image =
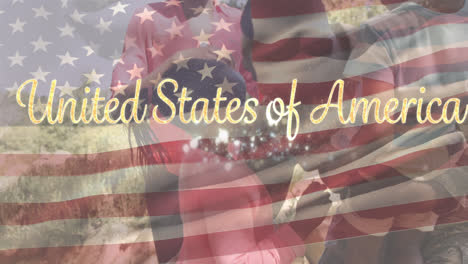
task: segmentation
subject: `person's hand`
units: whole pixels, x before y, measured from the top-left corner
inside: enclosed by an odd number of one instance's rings
[[[321,224],[328,212],[331,206],[330,193],[323,190],[323,183],[316,179],[318,176],[317,172],[308,171],[304,171],[302,167],[298,164],[295,168],[293,177],[300,178],[300,180],[292,186],[291,191],[297,200],[294,217],[294,221],[290,225],[301,238],[305,241],[310,234]]]

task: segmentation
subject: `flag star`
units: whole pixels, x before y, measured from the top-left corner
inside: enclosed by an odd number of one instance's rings
[[[37,17],[41,17],[45,19],[46,20],[48,20],[48,16],[52,15],[53,14],[44,9],[44,8],[43,4],[40,8],[32,8],[32,10],[33,10],[35,14],[35,18]]]
[[[43,72],[41,68],[40,66],[36,72],[32,72],[29,74],[33,75],[33,78],[37,80],[42,80],[40,81],[46,82],[46,76],[51,73],[49,72]]]
[[[77,23],[84,24],[83,20],[82,19],[87,15],[85,14],[80,14],[76,8],[73,13],[70,16],[71,19]]]
[[[230,50],[226,49],[225,45],[223,44],[221,49],[219,50],[214,51],[214,53],[218,55],[217,61],[219,61],[224,58],[231,60],[230,54],[231,55],[234,51],[235,50]]]
[[[183,25],[177,26],[175,22],[176,21],[173,21],[171,27],[171,28],[165,30],[170,33],[172,40],[177,34],[177,36],[182,37],[182,33],[181,31],[184,26]]]
[[[103,20],[102,16],[100,19],[100,21],[98,25],[96,25],[96,27],[99,31],[101,35],[105,33],[103,32],[109,31],[107,32],[112,32],[110,28],[109,28],[112,22],[112,20],[107,22]]]
[[[198,71],[198,73],[202,74],[201,81],[203,81],[206,77],[213,78],[212,73],[212,72],[216,67],[217,66],[209,67],[208,66],[206,62],[203,69]]]
[[[225,21],[222,17],[221,20],[218,22],[212,22],[216,27],[216,31],[225,30],[229,32],[231,32],[230,28],[229,27],[234,24],[232,23],[225,22]]]
[[[184,68],[189,69],[188,65],[188,61],[192,58],[184,58],[182,54],[179,54],[179,58],[173,62],[173,63],[177,65],[177,67],[176,71],[178,71],[182,68]]]
[[[83,74],[88,80],[87,79],[87,84],[93,83],[94,82],[98,84],[101,84],[100,79],[105,75],[103,74],[97,74],[95,69],[93,69],[91,73],[87,74]]]
[[[160,82],[162,78],[161,73],[158,73],[158,75],[155,80],[150,80],[150,84],[151,83],[153,84],[155,89],[156,89]]]
[[[228,92],[234,95],[232,88],[238,84],[236,83],[230,83],[225,76],[223,83],[216,85],[216,87],[221,88],[222,88],[223,93],[226,92]]]
[[[0,14],[3,14],[5,12],[2,10],[0,10]]]
[[[204,43],[209,45],[209,38],[210,38],[214,35],[212,34],[206,34],[203,29],[202,29],[199,36],[196,36],[192,38],[198,41],[198,46],[202,45]]]
[[[126,71],[131,75],[130,80],[132,80],[136,78],[140,79],[142,78],[141,73],[143,72],[144,68],[142,67],[143,68],[138,68],[136,64],[134,64],[133,69]]]
[[[93,51],[98,52],[99,52],[100,48],[100,45],[96,43],[95,43],[92,41],[90,41],[89,45],[92,49]]]
[[[57,89],[60,90],[60,95],[58,96],[63,97],[65,95],[67,95],[71,97],[73,97],[73,92],[79,88],[77,87],[70,86],[70,85],[68,81],[62,86],[57,86]]]
[[[116,86],[111,87],[111,90],[115,93],[114,96],[116,96],[120,94],[123,94],[121,95],[125,96],[125,89],[129,86],[127,85],[122,85],[121,81],[119,80]]]
[[[31,43],[34,47],[34,51],[32,52],[36,52],[40,50],[47,52],[47,46],[53,43],[45,41],[42,38],[42,36],[39,36],[39,39],[36,41],[32,41]]]
[[[110,57],[113,61],[113,66],[114,66],[118,63],[124,64],[123,59],[122,61],[121,54],[116,50],[114,50],[114,54]]]
[[[125,42],[125,49],[128,49],[132,47],[138,47],[136,43],[136,38],[135,38],[128,36],[125,39],[124,44]]]
[[[91,41],[88,46],[84,46],[83,49],[85,49],[87,52],[87,56],[89,56],[94,53],[99,51],[100,47],[101,46]]]
[[[35,109],[34,113],[37,113],[38,112],[42,114],[43,113],[47,110],[46,109],[47,104],[43,103],[42,102],[40,98],[39,97],[37,103],[33,104],[35,105]]]
[[[164,55],[162,51],[162,50],[165,46],[166,45],[159,44],[155,41],[153,41],[153,44],[151,48],[148,48],[148,49],[151,53],[152,54],[152,58],[156,57],[158,55],[162,56]]]
[[[67,53],[64,55],[57,55],[61,60],[61,64],[59,65],[68,64],[72,66],[75,66],[74,63],[75,60],[79,60],[78,59],[77,57],[71,57],[69,52],[65,52]]]
[[[75,28],[70,26],[67,22],[66,25],[63,27],[62,28],[58,27],[58,28],[61,32],[61,33],[60,37],[69,36],[73,38],[74,36],[73,32],[75,31]]]
[[[206,8],[202,6],[200,6],[196,8],[190,8],[192,9],[194,14],[197,15],[199,15],[203,13],[205,14],[209,14],[209,10],[210,12],[211,10],[210,8]]]
[[[165,2],[166,6],[166,7],[171,6],[180,6],[180,4],[181,2],[177,0],[170,0]]]
[[[186,95],[187,97],[190,96],[193,92],[193,90],[189,90],[187,89]],[[173,94],[176,95],[179,99],[182,95],[182,89],[180,92]],[[179,100],[178,103],[180,103]],[[186,88],[185,86],[184,88]]]
[[[197,15],[198,15],[203,12],[204,7],[203,6],[200,6],[195,8],[190,8],[192,9],[194,14]]]
[[[12,87],[6,88],[6,89],[8,92],[8,97],[10,97],[15,96],[19,87],[18,83],[16,82],[15,82]]]
[[[15,56],[8,57],[8,58],[11,62],[10,67],[14,66],[15,65],[24,66],[23,64],[23,60],[27,57],[25,56],[20,56],[18,50],[15,55]]]
[[[118,58],[120,59],[116,59],[113,61],[113,65],[114,67],[117,63],[121,64],[124,64],[124,62],[122,58]]]
[[[83,49],[85,49],[87,52],[87,56],[89,56],[94,53],[95,53],[91,46],[84,46]]]
[[[111,9],[113,12],[113,16],[118,15],[116,14],[120,13],[126,14],[126,12],[125,8],[129,6],[128,4],[123,4],[119,1],[115,6],[108,8]]]
[[[146,99],[139,98],[141,99],[138,101],[138,110],[141,110],[144,105],[146,105],[146,102],[145,104]]]
[[[150,21],[154,21],[152,15],[157,12],[155,11],[149,11],[146,7],[143,12],[136,14],[136,16],[140,17],[140,24],[142,24],[146,21],[148,20]]]
[[[26,22],[22,22],[18,17],[15,23],[9,24],[12,28],[13,29],[12,34],[16,33],[17,32],[24,32],[24,28],[23,28],[26,24]]]
[[[61,0],[62,6],[62,8],[66,8],[68,5],[68,0]]]

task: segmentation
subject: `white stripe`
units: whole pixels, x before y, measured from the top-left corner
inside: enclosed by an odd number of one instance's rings
[[[332,31],[329,25],[327,15],[326,13],[316,13],[314,14],[281,17],[258,19],[252,19],[254,30],[254,39],[263,43],[273,43],[282,39],[295,38],[302,38],[311,37],[316,38],[331,37]]]
[[[444,135],[428,141],[426,143],[417,145],[413,147],[402,145],[399,143],[406,141],[413,140],[417,137],[424,137],[425,135],[420,133],[430,133],[429,130],[439,130],[444,126],[434,126],[429,128],[424,128],[413,130],[405,134],[383,146],[373,151],[367,155],[344,166],[322,174],[322,177],[327,177],[356,169],[384,163],[416,152],[445,146],[457,143],[463,143],[465,140],[464,136],[462,132],[456,132]],[[447,162],[449,157],[450,156],[446,156]],[[361,147],[366,148],[366,145]]]
[[[28,177],[4,176],[0,176],[0,203],[39,203],[67,201],[91,196],[113,194],[122,194],[145,193],[145,186],[149,187],[146,182],[140,167],[133,167],[133,168],[117,170],[103,173],[94,174],[79,176],[32,176]],[[166,169],[162,166],[158,166],[162,173]],[[159,189],[154,185],[155,191]],[[155,165],[153,169],[158,169]]]
[[[464,33],[468,28],[468,24],[445,24],[443,25],[437,25],[422,29],[407,36],[393,38],[390,40],[385,39],[376,41],[375,43],[359,43],[359,39],[354,45],[354,48],[347,66],[345,70],[345,75],[349,77],[363,75],[404,63],[442,51],[446,51],[446,57],[444,61],[429,60],[430,65],[421,64],[415,65],[419,67],[428,66],[435,66],[438,64],[449,64],[453,61],[457,60],[458,51],[453,49],[468,48],[468,37]],[[449,31],[452,39],[447,40],[445,35],[439,36],[441,34]],[[389,56],[387,61],[379,61],[382,57]],[[413,46],[417,39],[417,47]],[[389,44],[390,51],[386,50]]]
[[[361,13],[368,12],[369,6],[358,6],[337,10],[301,15],[266,18],[253,18],[252,20],[254,31],[254,40],[267,44],[270,44],[283,39],[296,38],[302,37],[303,38],[325,38],[329,37],[333,34],[340,34],[345,32],[339,31],[333,31],[330,25],[329,20],[344,13]],[[373,5],[371,8],[379,10],[385,9],[385,5]]]
[[[115,218],[81,219],[57,220],[33,225],[21,226],[0,226],[0,234],[2,238],[0,241],[0,250],[12,249],[53,247],[87,245],[101,245],[133,243],[153,241],[153,237],[149,217],[134,217],[132,218]]]
[[[291,83],[293,79],[298,79],[298,83],[311,83],[332,82],[343,77],[343,71],[347,61],[343,60],[333,59],[326,57],[317,57],[315,58],[277,62],[254,62],[253,65],[256,70],[257,78],[260,83],[269,83],[273,84],[284,83],[284,84]]]
[[[128,217],[122,218],[78,219],[50,221],[38,224],[23,226],[0,226],[0,234],[2,238],[0,242],[0,250],[11,249],[67,246],[82,245],[101,245],[146,242],[153,240],[150,221],[160,222],[164,217]],[[216,212],[211,212],[209,217],[201,215],[200,220],[186,221],[184,228],[184,236],[191,236],[210,233],[239,230],[260,226],[271,223],[271,216],[264,213],[271,211],[271,204],[252,208]],[[319,213],[327,210],[328,205],[311,207],[296,220],[315,218],[334,214],[333,209],[326,213]],[[156,231],[157,236],[156,240],[162,240],[174,238],[180,236],[176,230],[181,227],[174,224]],[[420,199],[401,201],[396,196],[395,199],[379,201],[379,207],[370,206],[360,209],[365,210],[396,205],[424,201]],[[447,169],[440,173],[441,177],[449,179],[454,176],[467,175],[468,167]],[[458,196],[466,195],[468,188],[460,188],[456,194]],[[450,198],[446,193],[437,193],[434,199]],[[196,215],[185,214],[186,219],[197,219]],[[210,231],[206,229],[206,223],[224,223],[209,226]],[[340,213],[349,213],[354,211],[349,209],[340,210]],[[311,197],[320,196],[320,192],[306,195]],[[49,234],[55,234],[55,239]],[[205,228],[200,228],[202,224]]]
[[[102,173],[79,176],[0,176],[0,203],[39,203],[60,202],[100,195],[125,194],[137,194],[174,191],[233,188],[255,186],[266,184],[276,184],[290,182],[289,169],[297,163],[293,161],[287,161],[262,171],[257,175],[252,172],[246,176],[234,175],[235,179],[226,178],[221,181],[215,177],[210,180],[217,182],[209,182],[200,186],[177,186],[175,176],[168,174],[165,165],[155,165],[144,167],[135,167]],[[207,170],[228,173],[225,168],[226,163],[216,163],[211,160],[206,163],[195,164],[186,162],[180,169],[190,172],[194,175],[205,175]],[[324,160],[329,153],[306,156],[315,160]],[[228,162],[234,167],[240,165],[246,169],[245,160]],[[262,177],[262,181],[252,180],[258,177]],[[168,165],[170,167],[180,165]],[[277,173],[281,171],[287,173]]]
[[[79,176],[32,176],[26,177],[4,176],[0,177],[1,190],[0,202],[7,203],[39,203],[67,201],[91,196],[117,194],[139,194],[149,192],[161,192],[173,190],[176,179],[163,176],[167,175],[165,165],[154,165],[147,168],[154,177],[146,177],[141,167],[136,167],[95,174]],[[313,169],[322,164],[331,161],[330,157],[338,158],[354,154],[361,158],[343,166],[324,173],[321,177],[327,177],[362,167],[374,165],[396,159],[420,150],[435,148],[465,141],[463,135],[459,133],[453,133],[433,139],[430,133],[445,134],[439,129],[444,129],[445,125],[439,125],[413,130],[392,141],[392,135],[388,138],[382,138],[368,144],[334,152],[301,155],[296,157],[306,169]],[[262,178],[262,182],[248,180],[255,176],[248,171],[246,176],[230,180],[226,178],[225,182],[214,183],[215,179],[209,179],[205,184],[198,180],[202,186],[178,186],[179,190],[210,189],[250,186],[265,184],[275,184],[288,182],[290,175],[279,171],[289,171],[296,161],[289,161],[267,169],[256,174]],[[226,171],[225,163],[216,163],[211,160],[206,163],[196,164],[185,163],[181,168],[186,172],[191,172],[183,177],[193,177],[189,175],[204,175],[213,171]],[[418,138],[426,143],[410,147],[405,145],[404,141],[414,142]],[[244,161],[230,161],[232,167],[242,166]],[[382,142],[390,142],[384,146]]]
[[[468,173],[468,166],[463,167],[459,167],[440,170],[435,170],[425,175],[419,177],[413,181],[409,180],[407,183],[418,182],[424,182],[432,180],[437,176],[437,182],[452,181],[460,186],[453,193],[445,192],[435,192],[434,196],[430,199],[441,199],[465,196],[468,194],[468,182],[465,178]],[[396,194],[393,200],[387,200],[377,199],[371,202],[378,203],[378,206],[366,206],[358,209],[361,211],[379,208],[412,203],[426,201],[420,197],[410,200],[402,200]],[[299,220],[319,217],[324,216],[314,213],[314,210],[309,210],[308,214],[296,219]],[[385,189],[378,190],[371,190],[362,196],[368,195],[377,198],[380,193],[385,191]],[[339,214],[355,212],[352,208],[346,207],[339,210]],[[352,202],[354,198],[348,198],[341,201],[345,204]],[[396,185],[395,188],[406,185],[406,183]],[[341,188],[332,189],[333,192],[338,192]],[[332,215],[330,211],[328,215]],[[307,194],[310,195],[317,195],[315,194]]]
[[[65,125],[56,125],[54,128],[58,134],[67,134],[67,140],[60,146],[63,153],[83,154],[90,153],[104,152],[123,149],[128,149],[130,146],[127,133],[128,129],[126,125],[109,125],[95,126],[87,125],[79,127],[73,127]],[[12,151],[4,151],[3,154],[14,153],[14,154],[23,153],[41,153],[41,150],[31,150],[27,148],[33,143],[28,143],[28,140],[34,140],[39,138],[48,136],[44,127],[38,126],[31,126],[0,126],[0,136],[3,140],[7,140],[11,145],[23,147],[23,149]],[[74,144],[72,145],[68,142],[80,142],[80,145]],[[135,141],[133,140],[131,145],[135,146]],[[41,154],[48,154],[45,151]],[[12,141],[17,140],[18,142]]]
[[[449,54],[456,55],[457,50],[449,50],[454,48],[468,47],[468,41],[461,43],[453,43],[448,46],[423,47],[415,48],[405,51],[401,51],[402,54],[394,61],[386,61],[385,64],[376,64],[376,57],[380,56],[386,52],[382,46],[377,45],[369,47],[365,52],[358,57],[348,61],[335,59],[327,57],[319,57],[296,60],[276,62],[252,62],[256,71],[258,82],[266,84],[286,84],[291,83],[293,79],[298,79],[298,83],[311,83],[332,82],[345,76],[350,77],[363,75],[381,70],[388,69],[392,66],[425,56],[444,50]],[[447,60],[442,64],[450,64],[451,60]],[[417,65],[422,68],[425,65]],[[459,69],[464,72],[467,69]],[[435,62],[433,61],[433,67]]]

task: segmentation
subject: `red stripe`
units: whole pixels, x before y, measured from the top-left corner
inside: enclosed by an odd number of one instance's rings
[[[184,244],[183,248],[187,248],[186,254],[179,257],[180,260],[187,260],[197,258],[202,258],[234,254],[238,254],[252,252],[253,248],[244,248],[250,243],[243,243],[243,241],[236,241],[231,238],[239,239],[239,234],[250,231],[254,233],[260,238],[267,238],[274,235],[274,226],[264,226],[247,229],[203,235],[184,237]],[[416,211],[424,211],[435,203],[442,205],[452,205],[457,201],[453,198],[444,199],[406,204],[368,210],[364,211],[369,218],[394,217],[404,214],[412,213]],[[294,227],[296,232],[302,233],[311,231],[313,226],[317,226],[323,219],[323,217],[291,222],[290,225]],[[445,219],[440,222],[446,224],[451,223],[455,223],[468,220],[468,216],[465,211],[457,219],[449,218]],[[218,243],[230,240],[229,247],[223,247],[213,254],[210,242]],[[349,238],[364,235],[361,233],[357,233],[350,230],[340,238]],[[407,229],[424,227],[424,225],[418,222],[407,223]],[[299,246],[296,240],[290,241],[283,239],[282,241],[285,246]],[[326,241],[323,238],[317,237],[312,241],[306,241],[306,243],[313,243]],[[391,231],[401,230],[404,228],[398,227],[392,227]],[[389,230],[374,230],[374,234],[388,231]],[[166,241],[159,241],[160,244]],[[363,230],[367,229],[364,225]],[[255,242],[259,243],[260,239]]]
[[[276,184],[211,189],[172,191],[138,194],[121,194],[93,196],[64,202],[38,203],[0,203],[0,225],[28,225],[48,221],[62,219],[72,219],[118,217],[159,216],[202,212],[207,211],[224,211],[237,209],[257,207],[284,200],[288,190],[289,182]],[[429,162],[421,162],[419,159],[447,151],[447,147],[441,147],[432,149],[415,152],[393,160],[379,164],[354,169],[330,176],[322,179],[326,186],[313,181],[304,181],[300,184],[312,185],[307,189],[306,194],[322,191],[327,188],[339,188],[382,180],[388,178],[405,176],[405,173],[394,168],[405,167],[405,164],[412,164],[413,170],[418,169],[419,173],[464,166],[468,166],[468,151],[458,161],[441,160]],[[465,150],[453,145],[454,149],[450,156]],[[241,172],[237,177],[248,176],[241,173],[243,167],[238,170],[232,170]],[[250,197],[254,193],[256,198],[244,199],[238,197]],[[179,200],[183,203],[181,210],[179,210]],[[266,189],[273,190],[271,194]],[[414,164],[420,164],[419,168]],[[424,164],[428,168],[423,168]]]
[[[364,28],[346,32],[342,32],[338,34],[333,38],[296,37],[279,40],[273,43],[263,43],[258,41],[254,41],[252,52],[252,60],[259,62],[271,62],[292,60],[309,59],[316,57],[327,57],[346,60],[350,52],[353,48],[358,47],[363,50],[367,50],[363,47],[374,45],[374,42],[364,43],[366,42],[351,43],[351,40],[358,40],[362,39],[363,31],[368,29]],[[468,18],[455,16],[449,20],[445,15],[443,20],[434,19],[422,24],[418,27],[410,28],[393,28],[389,30],[387,25],[385,32],[380,35],[378,40],[380,41],[409,36],[420,31],[426,30],[431,27],[443,25],[453,25],[467,23]],[[257,30],[261,30],[259,27]]]
[[[41,248],[0,250],[0,263],[116,263],[118,259],[124,263],[143,263],[146,258],[156,257],[154,242],[150,242],[112,245],[80,246],[61,247]]]
[[[365,76],[374,75],[385,74],[385,71],[391,71],[399,69],[407,73],[404,79],[396,79],[395,87],[402,87],[415,82],[429,75],[437,73],[443,74],[446,73],[460,72],[468,70],[468,55],[462,55],[458,56],[457,60],[466,60],[460,63],[445,60],[448,58],[445,50],[437,53],[420,58],[404,63],[396,65],[373,72],[366,73]],[[330,82],[310,83],[298,83],[296,93],[296,102],[300,101],[303,104],[322,104],[327,102],[331,89],[335,81]],[[358,82],[354,81],[353,78],[345,79],[344,100],[352,100],[350,99],[374,95],[395,88],[391,85],[380,85],[376,86],[368,85],[361,87]],[[291,90],[290,91],[291,83],[258,83],[258,87],[260,96],[260,101],[264,106],[276,98],[280,98],[287,102],[289,101]],[[450,56],[455,56],[460,52],[465,52],[462,54],[468,54],[468,49],[454,49]],[[429,60],[436,60],[441,64],[424,66],[425,61]],[[337,91],[332,101],[337,102]],[[465,93],[457,96],[465,96]],[[372,81],[372,79],[367,80]]]
[[[253,232],[263,239],[274,235],[274,226],[263,226],[259,227],[219,233],[184,237],[184,246],[187,250],[183,254],[179,256],[179,260],[188,260],[198,258],[207,258],[232,254],[255,253],[255,249],[242,247],[247,243],[252,241],[235,240],[229,239],[235,237],[240,238],[237,234],[241,234],[247,232]],[[131,249],[144,249],[142,256],[155,256],[151,249],[153,242],[146,243],[140,243],[116,245],[60,247],[52,248],[38,248],[6,250],[0,250],[0,263],[15,263],[21,260],[28,259],[34,259],[35,262],[60,259],[65,262],[67,254],[76,259],[76,255],[83,256],[101,256],[102,252],[114,252],[105,256],[119,256]],[[387,217],[393,217],[417,211],[423,211],[432,204],[436,203],[440,205],[452,205],[456,203],[456,199],[467,198],[467,196],[462,197],[434,200],[374,209],[364,211],[368,217],[378,218]],[[440,219],[437,224],[454,224],[468,221],[468,210],[459,210],[448,217]],[[342,239],[355,237],[364,235],[363,233],[351,228],[345,222],[340,225],[334,227],[335,230],[344,230],[340,233],[336,232],[339,236],[335,239]],[[290,223],[291,226],[295,227],[297,232],[308,231],[312,231],[310,229],[304,230],[300,227],[306,227],[311,225],[316,226],[323,218],[314,218]],[[409,222],[405,228],[397,227],[392,227],[390,231],[394,231],[425,227],[425,225],[418,222]],[[214,253],[209,241],[218,241],[217,243],[229,240],[230,247],[226,247],[218,248],[218,252]],[[174,245],[177,239],[157,241],[157,246],[163,248],[165,244]],[[283,245],[288,247],[301,245],[296,241],[282,240]],[[327,241],[319,236],[306,240],[306,243],[314,243]],[[373,234],[386,232],[389,230],[374,230]],[[343,217],[351,214],[342,214],[335,217]],[[270,249],[274,249],[274,247],[265,247],[264,250]],[[365,226],[361,227],[365,230]]]
[[[0,176],[39,176],[45,174],[33,169],[39,167],[44,168],[47,176],[75,176],[109,172],[116,170],[146,165],[168,164],[195,163],[202,162],[204,158],[217,157],[222,162],[230,162],[231,160],[215,154],[201,151],[197,151],[198,155],[186,155],[182,147],[190,142],[186,140],[150,145],[146,147],[153,153],[158,153],[162,147],[168,151],[169,161],[165,161],[158,159],[153,160],[150,164],[145,164],[136,158],[136,149],[127,149],[108,152],[88,154],[0,154],[0,163],[10,165],[0,167]],[[385,128],[388,126],[376,124],[370,124],[359,127],[359,137],[353,136],[349,144],[342,146],[334,146],[330,144],[323,144],[330,141],[330,136],[339,132],[344,135],[349,131],[355,131],[357,128],[350,127],[321,131],[298,135],[293,144],[300,146],[310,145],[312,150],[306,151],[299,148],[296,152],[293,148],[290,152],[297,155],[311,153],[325,153],[363,145],[370,143],[376,139],[391,135],[393,131]],[[268,156],[268,152],[287,150],[289,142],[285,136],[280,136],[271,141],[259,146],[256,151],[250,150],[239,155],[236,159],[263,159]],[[203,144],[210,147],[216,145],[213,139],[203,139]],[[250,138],[237,138],[241,141],[250,142]],[[411,129],[418,127],[428,126],[428,123],[411,127]],[[459,96],[467,96],[466,92]],[[374,133],[379,130],[379,134]]]
[[[278,0],[273,3],[268,0],[251,0],[252,16],[254,18],[264,18],[279,17],[321,13],[327,11],[327,12],[340,10],[350,8],[376,5],[380,5],[380,1],[374,1],[370,4],[369,1],[341,1],[336,5],[330,5],[325,8],[321,1],[295,0]],[[387,0],[385,4],[394,4],[408,2],[405,0]]]
[[[296,89],[296,102],[301,102],[301,104],[307,104],[314,105],[323,104],[327,102],[332,88],[335,82],[334,80],[329,82],[313,83],[298,83]],[[259,90],[260,97],[259,99],[262,104],[266,105],[275,99],[280,98],[285,102],[289,102],[291,91],[291,83],[258,83],[257,86]],[[389,89],[382,89],[382,85],[375,87],[377,89],[362,89],[363,95],[361,95],[361,89],[356,83],[350,79],[345,79],[344,100],[349,100],[358,96],[366,96],[365,92],[374,94],[388,90]],[[332,99],[335,103],[337,100],[337,91]]]
[[[329,58],[345,60],[348,58],[351,49],[348,36],[338,36],[335,38],[294,38],[282,39],[272,43],[263,43],[258,41],[254,41],[252,52],[252,60],[256,62],[273,62],[293,60],[310,59],[317,57],[329,57]]]
[[[351,8],[379,6],[386,5],[386,6],[408,2],[407,0],[395,0],[373,1],[362,0],[350,1],[339,1],[337,5],[330,1],[326,3],[326,8],[322,3],[322,1],[292,0],[279,0],[274,2],[274,4],[268,0],[251,0],[251,12],[254,19],[270,18],[292,16],[312,14],[317,14],[325,12],[331,12]],[[453,17],[457,17],[455,14]]]
[[[251,0],[251,10],[253,18],[265,18],[287,16],[301,15],[305,14],[320,13],[325,12],[325,8],[322,3],[322,1],[296,0],[276,0],[273,5],[271,1],[265,0]]]

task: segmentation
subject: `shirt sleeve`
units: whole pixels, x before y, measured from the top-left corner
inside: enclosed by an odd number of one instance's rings
[[[395,85],[393,69],[394,65],[392,57],[392,51],[385,39],[380,38],[376,30],[369,26],[364,26],[356,32],[350,34],[350,39],[353,49],[347,62],[344,69],[344,77],[349,78],[360,78],[365,77],[373,80],[380,81]],[[357,93],[361,93],[364,91],[360,91]]]

